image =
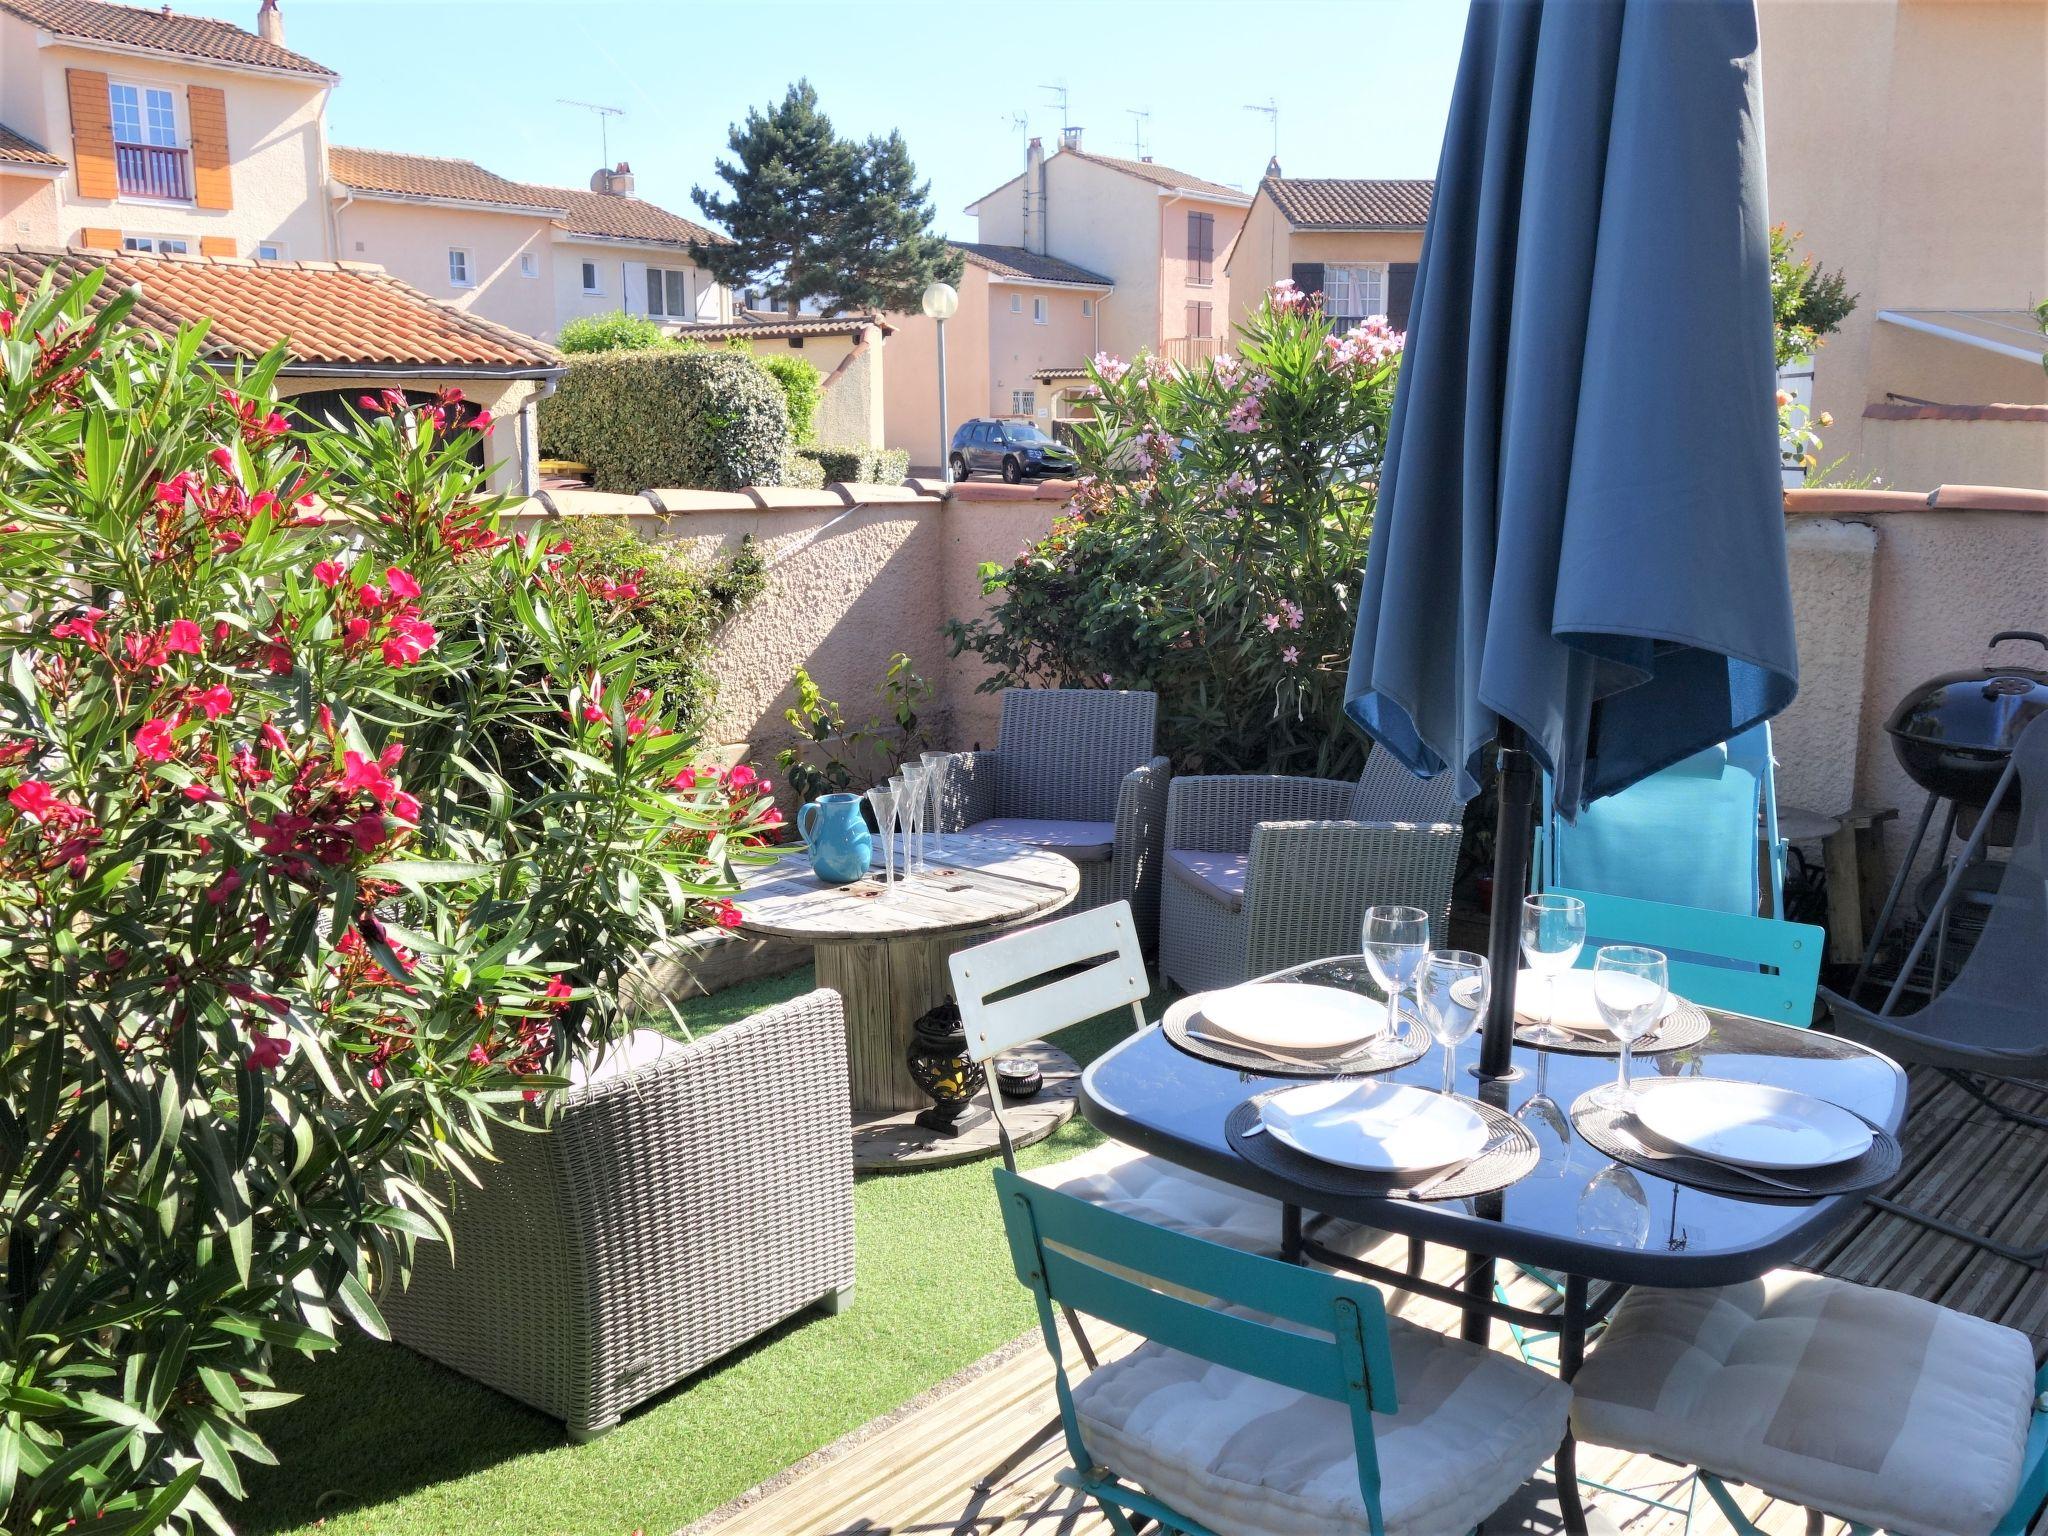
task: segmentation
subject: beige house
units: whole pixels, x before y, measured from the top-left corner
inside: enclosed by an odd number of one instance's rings
[[[1290,279],[1303,293],[1322,293],[1325,311],[1342,330],[1371,315],[1385,316],[1395,329],[1404,331],[1434,187],[1431,180],[1284,178],[1276,160],[1270,164],[1225,260],[1236,323],[1241,323],[1276,282]]]
[[[743,311],[728,321],[682,325],[674,333],[710,345],[741,343],[757,357],[795,354],[810,362],[821,375],[821,397],[813,425],[814,442],[831,446],[865,446],[883,443],[888,374],[885,353],[896,326],[875,314],[831,317],[800,314],[793,320],[782,314]]]
[[[1029,141],[1024,171],[967,207],[978,219],[979,243],[1057,258],[1113,283],[1115,298],[1104,303],[1097,330],[1101,350],[1127,358],[1142,350],[1176,362],[1215,355],[1232,313],[1223,260],[1252,200],[1248,193],[1155,163],[1092,154],[1082,150],[1082,131],[1068,128],[1059,152],[1047,158],[1038,139]]]
[[[1769,147],[1769,209],[1825,267],[1842,269],[1858,307],[1813,361],[1812,405],[1834,418],[1821,432],[1823,460],[1846,456],[1845,471],[1880,476],[1885,486],[1920,491],[1946,484],[2048,487],[2048,382],[2032,306],[2048,297],[2048,6],[2019,0],[1867,0],[1851,6],[1821,0],[1772,0],[1760,6]]]

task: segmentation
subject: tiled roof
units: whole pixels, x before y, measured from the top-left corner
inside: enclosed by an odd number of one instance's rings
[[[548,186],[526,186],[526,193],[567,210],[558,222],[571,233],[681,247],[730,243],[729,237],[635,197]]]
[[[31,140],[4,125],[0,123],[0,162],[15,163],[62,169],[66,163],[61,157],[50,153]]]
[[[1427,223],[1434,190],[1434,180],[1334,179],[1266,177],[1260,184],[1288,224],[1297,229],[1422,229]]]
[[[833,317],[800,317],[792,321],[772,314],[744,312],[738,320],[725,323],[687,323],[676,328],[679,335],[698,340],[716,341],[736,339],[779,339],[815,336],[858,336],[870,327],[876,328],[886,337],[896,329],[875,315],[861,314]]]
[[[1073,366],[1053,366],[1041,368],[1034,372],[1033,377],[1037,382],[1050,383],[1088,379],[1089,374],[1086,367],[1075,365]]]
[[[142,293],[133,318],[154,329],[170,332],[187,322],[209,321],[207,352],[215,357],[249,357],[286,342],[292,371],[302,374],[331,370],[468,370],[486,374],[538,375],[562,366],[561,355],[532,338],[436,302],[377,268],[353,264],[253,261],[0,246],[0,272],[28,284],[53,267],[61,283],[103,266],[109,273],[109,296],[118,286],[139,285]]]
[[[564,209],[560,199],[542,195],[542,189],[515,183],[493,173],[470,160],[438,157],[338,146],[330,148],[330,168],[335,179],[358,191],[437,200],[507,205],[522,208]]]
[[[1203,179],[1149,160],[1131,160],[1063,148],[1060,154],[1070,154],[1083,161],[1103,165],[1169,189],[1190,192],[1204,196],[1237,203],[1249,203],[1250,195],[1240,189]]]
[[[57,36],[115,44],[228,65],[250,66],[336,79],[334,71],[230,23],[205,17],[172,14],[165,8],[146,8],[100,3],[96,0],[0,0],[0,7]]]
[[[1032,252],[1017,246],[948,242],[969,261],[1004,279],[1088,285],[1106,288],[1113,286],[1110,279],[1057,258]]]

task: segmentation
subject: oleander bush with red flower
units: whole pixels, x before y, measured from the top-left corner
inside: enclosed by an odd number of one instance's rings
[[[218,1501],[241,1493],[240,1465],[270,1459],[258,1432],[277,1351],[327,1351],[350,1326],[383,1333],[374,1293],[404,1278],[414,1243],[446,1239],[438,1191],[489,1161],[493,1138],[543,1114],[570,1052],[599,1048],[621,1028],[619,981],[651,951],[708,922],[729,921],[735,862],[753,858],[777,817],[754,775],[699,767],[695,742],[650,683],[660,653],[637,621],[634,583],[592,574],[562,544],[505,537],[468,452],[487,421],[450,393],[427,405],[367,394],[350,430],[299,422],[274,396],[277,355],[227,376],[203,363],[196,331],[166,339],[127,323],[135,295],[100,293],[96,276],[71,287],[0,294],[0,1206],[0,1527],[11,1533],[227,1529]]]

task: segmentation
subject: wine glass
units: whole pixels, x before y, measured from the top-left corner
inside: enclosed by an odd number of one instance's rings
[[[1362,952],[1373,979],[1387,994],[1390,1030],[1402,1030],[1401,1007],[1421,968],[1430,940],[1428,913],[1420,908],[1383,904],[1368,909],[1363,923]]]
[[[1417,981],[1418,1000],[1425,1028],[1445,1052],[1444,1094],[1455,1094],[1456,1048],[1477,1029],[1486,1011],[1491,975],[1486,957],[1462,950],[1432,950],[1424,957]]]
[[[926,773],[929,790],[929,808],[933,836],[932,845],[943,863],[946,853],[945,810],[944,795],[950,776],[953,754],[939,751],[928,751],[921,754],[921,761]]]
[[[1591,1180],[1580,1194],[1576,1206],[1577,1227],[1582,1236],[1604,1241],[1618,1247],[1641,1250],[1647,1247],[1651,1226],[1648,1199],[1634,1172],[1619,1163],[1611,1163]]]
[[[1556,1155],[1554,1173],[1560,1176],[1570,1171],[1569,1155],[1572,1133],[1568,1114],[1547,1089],[1547,1069],[1552,1053],[1538,1051],[1534,1091],[1514,1113],[1514,1118],[1530,1130],[1541,1146],[1546,1137],[1555,1144]]]
[[[867,789],[867,798],[873,810],[881,840],[884,860],[884,897],[895,893],[895,884],[893,839],[891,835],[895,813],[895,793],[892,785],[886,782]]]
[[[1552,1046],[1570,1043],[1570,1036],[1554,1024],[1555,977],[1573,967],[1584,946],[1587,930],[1586,906],[1580,898],[1552,893],[1537,893],[1524,898],[1521,927],[1521,947],[1528,969],[1542,976],[1544,984],[1544,1020],[1530,1029],[1526,1038],[1533,1044]]]
[[[1599,1104],[1625,1111],[1632,1109],[1635,1099],[1630,1080],[1631,1045],[1654,1027],[1663,1010],[1668,988],[1667,956],[1657,950],[1633,945],[1609,945],[1598,949],[1594,965],[1593,988],[1596,1005],[1604,1023],[1621,1043],[1617,1082],[1600,1091]]]
[[[927,773],[921,763],[904,763],[899,771],[908,798],[903,807],[906,833],[906,866],[912,873],[923,874],[926,870],[923,843],[927,789]]]

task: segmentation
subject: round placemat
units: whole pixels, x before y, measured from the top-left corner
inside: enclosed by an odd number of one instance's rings
[[[1488,1127],[1488,1141],[1477,1155],[1450,1170],[1433,1170],[1417,1175],[1386,1175],[1351,1169],[1303,1155],[1261,1130],[1261,1103],[1286,1089],[1275,1089],[1249,1098],[1232,1111],[1225,1126],[1227,1142],[1243,1159],[1312,1193],[1353,1198],[1372,1197],[1433,1201],[1466,1198],[1495,1192],[1514,1184],[1536,1167],[1541,1152],[1533,1135],[1509,1114],[1472,1099],[1461,1100],[1480,1113]]]
[[[1803,1201],[1880,1189],[1897,1175],[1903,1158],[1896,1138],[1872,1123],[1873,1144],[1857,1158],[1817,1169],[1749,1171],[1680,1151],[1667,1151],[1647,1143],[1632,1115],[1592,1101],[1603,1090],[1594,1088],[1574,1101],[1569,1112],[1574,1129],[1593,1147],[1614,1160],[1686,1186],[1747,1199],[1782,1201]]]
[[[1184,1052],[1210,1062],[1259,1075],[1316,1078],[1367,1076],[1400,1068],[1421,1059],[1431,1047],[1426,1033],[1414,1028],[1402,1033],[1384,1031],[1355,1052],[1323,1058],[1304,1056],[1273,1057],[1250,1047],[1237,1047],[1209,1036],[1189,1033],[1200,1028],[1199,994],[1181,999],[1169,1007],[1161,1025],[1167,1039]]]
[[[1706,1014],[1693,1003],[1680,999],[1676,1008],[1657,1027],[1634,1043],[1631,1055],[1644,1055],[1688,1049],[1703,1042],[1711,1031],[1712,1023]],[[1518,1019],[1514,1035],[1515,1044],[1533,1049],[1578,1055],[1619,1057],[1620,1041],[1613,1036],[1567,1031],[1568,1041],[1561,1043],[1551,1043],[1530,1037],[1532,1032],[1543,1027],[1540,1023],[1524,1023]]]

